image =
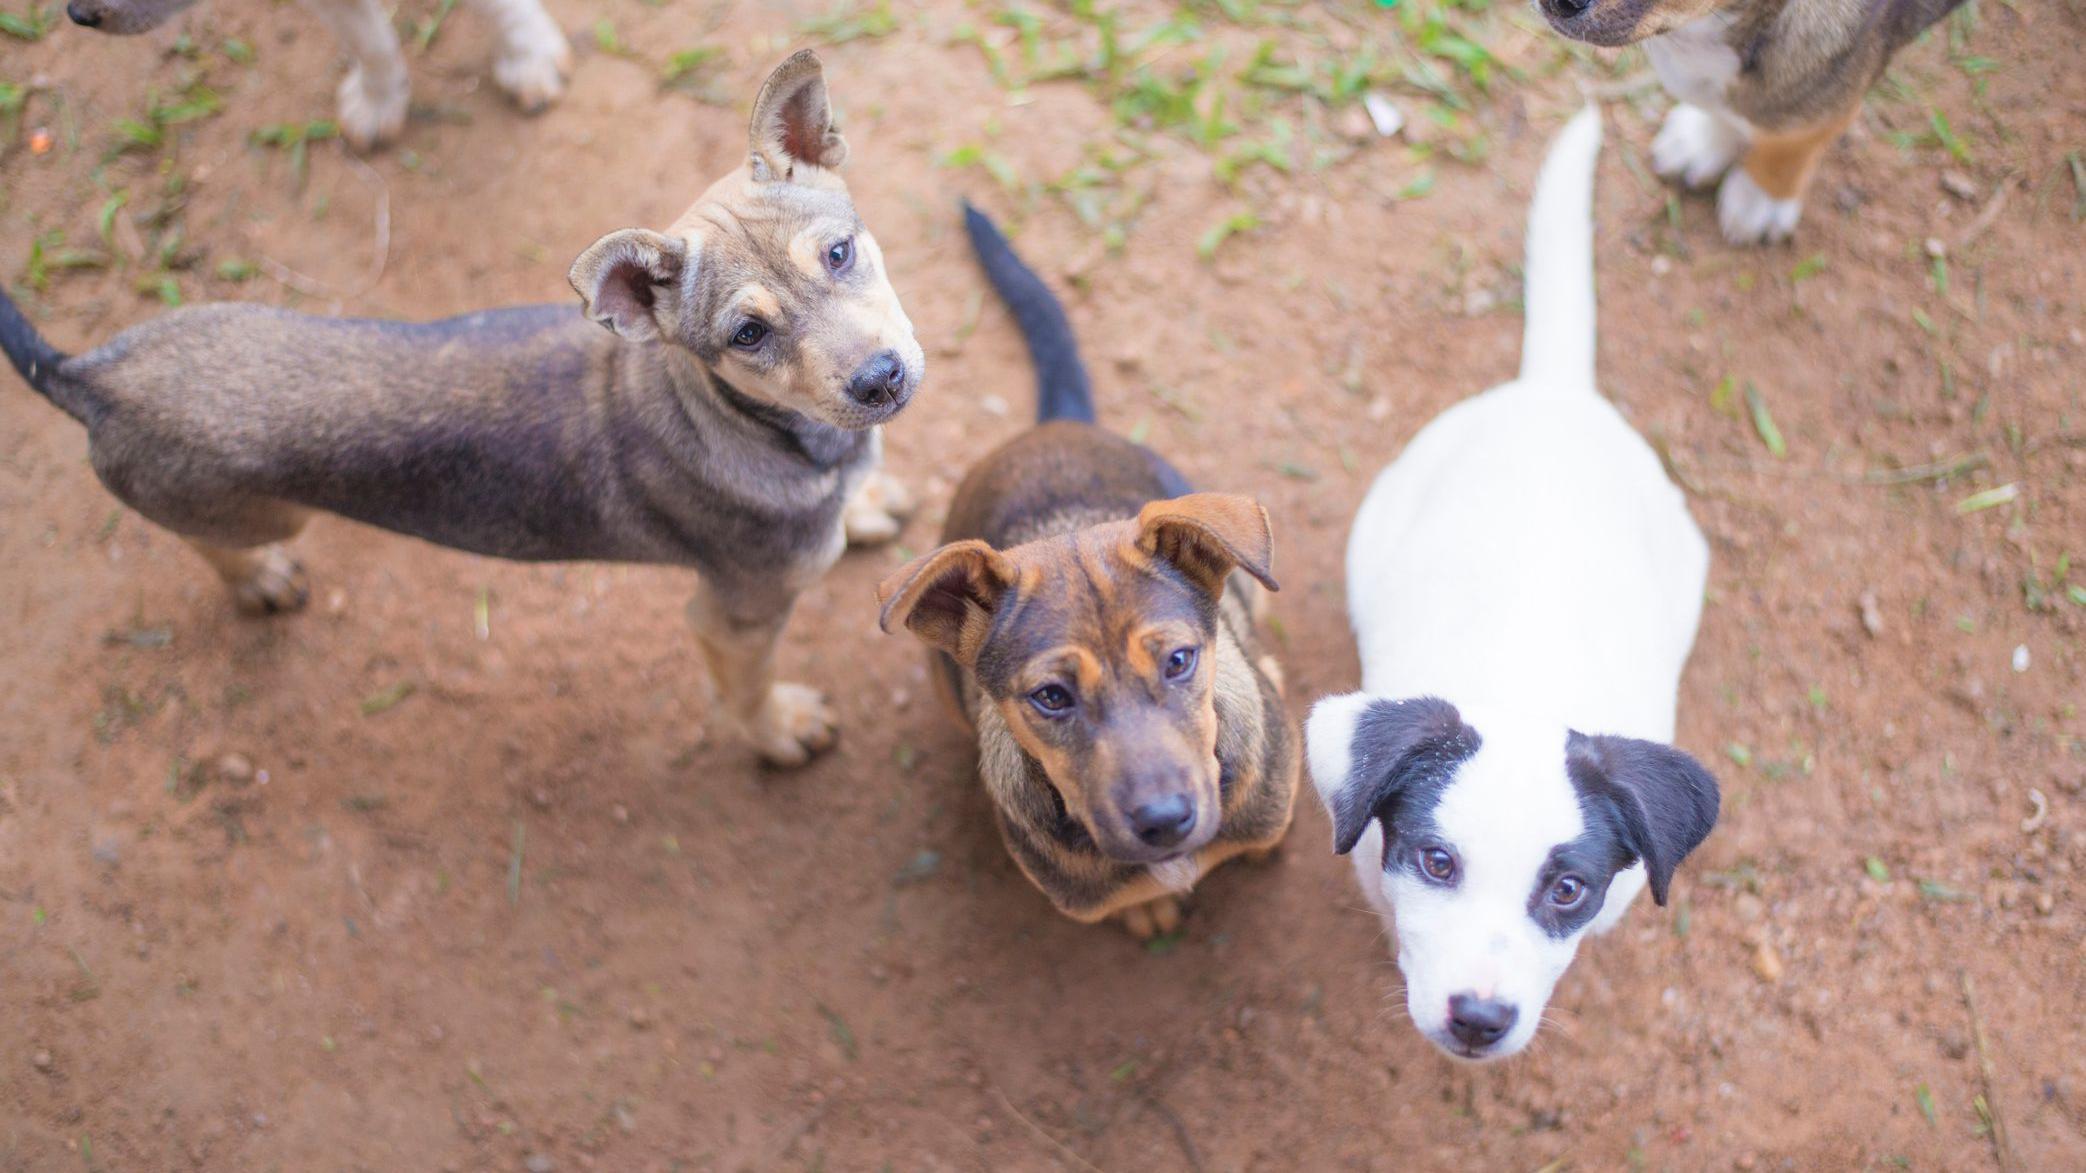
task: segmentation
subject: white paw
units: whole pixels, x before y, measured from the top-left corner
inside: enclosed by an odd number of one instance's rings
[[[914,509],[914,498],[901,482],[881,471],[870,475],[844,508],[843,523],[848,544],[857,547],[881,544],[896,538]]]
[[[1732,244],[1741,246],[1786,241],[1792,233],[1802,214],[1802,201],[1794,199],[1778,199],[1765,192],[1742,167],[1729,172],[1720,187],[1718,195],[1718,217],[1724,236]]]
[[[1670,110],[1652,145],[1653,170],[1661,177],[1690,188],[1700,188],[1713,182],[1731,168],[1746,146],[1745,131],[1730,121],[1693,105],[1682,103]]]
[[[571,72],[572,54],[565,37],[551,21],[539,12],[539,18],[526,23],[506,39],[494,61],[493,74],[496,83],[526,113],[537,113],[561,96]]]
[[[764,762],[777,768],[794,768],[805,764],[813,757],[833,747],[838,739],[837,719],[824,695],[811,687],[787,683],[776,683],[753,720],[750,734],[757,752]]]
[[[396,138],[403,128],[408,113],[410,84],[402,69],[389,79],[379,78],[358,64],[351,67],[338,88],[339,123],[343,137],[357,150],[364,150]]]

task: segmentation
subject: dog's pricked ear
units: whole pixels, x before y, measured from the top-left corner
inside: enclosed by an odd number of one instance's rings
[[[1235,568],[1244,570],[1271,591],[1280,589],[1272,574],[1272,532],[1266,509],[1249,497],[1221,493],[1196,493],[1172,499],[1150,502],[1139,511],[1137,545],[1144,553],[1169,561],[1213,595],[1221,593],[1226,576]]]
[[[691,257],[687,243],[654,231],[632,228],[610,233],[585,250],[571,267],[567,279],[582,298],[586,315],[628,340],[646,341],[659,337],[668,330],[661,318],[678,299],[680,283]]]
[[[849,147],[834,125],[821,61],[815,52],[806,48],[789,57],[769,76],[756,99],[750,130],[751,167],[756,180],[790,180],[799,165],[836,170],[845,163]]]
[[[1443,781],[1454,768],[1479,750],[1481,739],[1451,703],[1431,696],[1391,702],[1357,693],[1321,700],[1312,710],[1306,729],[1307,754],[1314,781],[1333,823],[1335,853],[1343,855],[1354,849],[1383,803],[1405,792]]]
[[[1591,736],[1572,731],[1567,740],[1567,768],[1574,783],[1583,794],[1612,803],[1622,822],[1625,846],[1643,862],[1655,903],[1666,905],[1669,882],[1679,863],[1707,837],[1717,821],[1721,802],[1716,778],[1689,754],[1663,743],[1607,735]]]
[[[1000,553],[983,541],[965,540],[946,545],[909,562],[878,585],[881,629],[888,633],[903,625],[925,642],[967,664],[978,649],[965,647],[965,632],[975,618],[989,617],[1014,579],[1013,568]]]

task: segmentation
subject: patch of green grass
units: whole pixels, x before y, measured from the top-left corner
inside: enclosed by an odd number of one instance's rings
[[[300,123],[279,123],[263,126],[250,133],[249,140],[251,144],[272,147],[286,152],[297,189],[302,190],[308,178],[309,148],[311,143],[331,140],[339,137],[339,127],[334,121],[321,119]]]
[[[1750,380],[1744,384],[1744,398],[1756,432],[1771,455],[1777,458],[1786,457],[1787,445],[1767,406],[1764,396]]]
[[[1258,227],[1260,222],[1257,215],[1249,209],[1233,214],[1205,231],[1198,240],[1197,247],[1198,256],[1205,261],[1211,261],[1224,243],[1234,235],[1250,231]]]
[[[798,34],[830,44],[840,44],[855,40],[880,38],[896,31],[899,23],[889,0],[881,0],[866,9],[844,3],[824,16],[801,22],[797,27]]]
[[[22,41],[33,42],[40,40],[56,23],[55,6],[33,1],[20,13],[0,10],[0,33]]]

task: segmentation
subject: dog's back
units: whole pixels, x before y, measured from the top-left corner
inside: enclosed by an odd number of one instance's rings
[[[1384,696],[1436,695],[1589,728],[1666,740],[1672,735],[1674,687],[1694,636],[1707,569],[1707,547],[1654,453],[1593,386],[1594,331],[1590,191],[1601,128],[1591,109],[1562,132],[1543,168],[1530,217],[1525,362],[1517,380],[1456,405],[1425,427],[1373,486],[1356,519],[1348,551],[1349,594],[1368,693]]]

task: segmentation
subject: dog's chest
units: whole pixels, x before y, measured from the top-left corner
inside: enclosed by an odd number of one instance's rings
[[[1712,14],[1645,41],[1644,46],[1662,86],[1677,99],[1705,109],[1726,111],[1726,92],[1742,67],[1740,56],[1727,40],[1732,21],[1729,16]]]

